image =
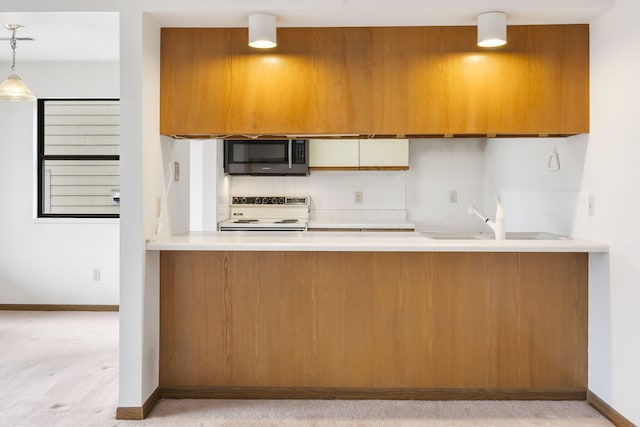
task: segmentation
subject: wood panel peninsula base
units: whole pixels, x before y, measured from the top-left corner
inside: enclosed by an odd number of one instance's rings
[[[160,289],[160,387],[163,397],[193,398],[518,399],[585,399],[587,390],[587,329],[588,253],[512,252],[362,252],[162,251]]]

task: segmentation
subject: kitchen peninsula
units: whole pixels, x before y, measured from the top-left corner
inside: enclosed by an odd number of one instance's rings
[[[587,323],[588,253],[607,251],[607,246],[574,240],[435,241],[413,232],[264,232],[194,234],[162,238],[147,244],[147,251],[160,251],[160,330],[159,385],[163,397],[365,398],[490,398],[585,399],[587,388]],[[330,135],[358,139],[356,159],[345,166],[362,169],[361,140],[467,136],[565,136],[589,132],[589,34],[587,25],[511,26],[508,46],[489,52],[477,47],[474,27],[401,27],[279,28],[279,42],[269,59],[247,47],[245,30],[238,28],[163,28],[161,32],[160,134],[180,138],[243,136],[256,139],[287,135]],[[338,229],[327,222],[319,229]]]
[[[585,399],[587,388],[587,322],[588,252],[607,252],[607,245],[577,240],[429,240],[417,233],[210,232],[160,238],[147,244],[147,251],[160,251],[160,390],[163,397],[321,398],[483,399],[502,398],[533,399]]]

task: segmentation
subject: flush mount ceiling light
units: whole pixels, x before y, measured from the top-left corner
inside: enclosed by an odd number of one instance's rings
[[[495,12],[487,12],[479,15],[477,23],[478,46],[483,47],[496,47],[504,45],[507,43],[506,30],[506,14],[503,12]]]
[[[273,15],[259,13],[261,14],[253,14],[249,16],[249,46],[262,49],[275,47],[277,45],[276,38],[276,17]]]
[[[29,89],[15,72],[16,40],[15,33],[24,27],[20,25],[11,24],[4,27],[13,33],[9,40],[12,51],[12,56],[11,73],[7,78],[0,86],[0,99],[3,99],[13,101],[34,101],[36,98]],[[33,40],[29,38],[21,39],[22,40]]]

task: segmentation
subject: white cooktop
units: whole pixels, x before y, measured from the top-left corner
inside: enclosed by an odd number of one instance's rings
[[[309,218],[309,208],[310,200],[309,196],[233,196],[230,208],[230,218],[219,224],[219,231],[306,231]]]

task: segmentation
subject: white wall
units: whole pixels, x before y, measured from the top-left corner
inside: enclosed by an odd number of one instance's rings
[[[535,138],[491,139],[487,140],[485,183],[485,204],[489,217],[495,214],[495,196],[501,196],[505,209],[505,223],[508,231],[546,231],[582,238],[588,238],[588,191],[583,191],[582,182],[588,139],[587,134],[568,138]],[[559,160],[559,170],[548,170],[548,156],[555,147]]]
[[[228,218],[229,194],[229,177],[224,176],[222,158],[223,144],[222,140],[194,140],[189,140],[190,158],[190,219],[190,231],[217,231],[217,221]]]
[[[120,253],[121,275],[119,386],[119,407],[140,407],[159,385],[159,252],[146,252],[145,243],[158,233],[157,200],[161,200],[162,210],[160,235],[177,234],[188,230],[189,218],[189,152],[188,141],[177,142],[159,135],[159,103],[160,27],[151,15],[142,13],[138,5],[132,4],[120,12],[121,32],[121,92],[122,134],[130,138],[131,143],[121,145],[122,166],[121,239]],[[181,180],[174,183],[171,165],[176,161],[181,163]]]
[[[4,206],[0,213],[0,304],[82,304],[115,305],[119,304],[119,220],[35,219],[35,146],[36,133],[35,104],[0,101],[0,148],[4,162],[0,170],[1,194]],[[100,97],[119,97],[119,64],[115,62],[74,63],[30,62],[19,62],[16,71],[39,98]],[[93,271],[97,268],[101,269],[101,281],[93,281]],[[0,70],[8,70],[8,64],[0,63]]]
[[[640,264],[637,259],[640,252],[640,229],[637,225],[640,208],[640,168],[638,164],[640,157],[640,124],[637,101],[640,97],[640,57],[637,50],[640,45],[640,27],[637,20],[640,15],[640,3],[636,0],[617,0],[615,8],[591,24],[591,130],[584,172],[583,187],[592,191],[596,199],[596,209],[590,225],[590,237],[610,244],[609,266],[606,257],[592,261],[590,275],[600,280],[592,280],[590,288],[589,384],[591,390],[633,422],[640,425],[640,412],[638,388],[640,381],[640,291]]]
[[[587,144],[587,136],[566,138],[503,138],[487,140],[486,161],[486,185],[488,197],[492,197],[500,191],[517,189],[524,191],[580,191]],[[560,171],[547,171],[547,155],[555,146],[560,160]]]
[[[417,230],[484,230],[482,222],[468,215],[467,210],[470,205],[474,204],[482,211],[484,206],[485,139],[416,139],[410,141],[410,169],[407,174],[407,201],[408,219],[415,224]],[[457,192],[457,203],[450,202],[450,191]]]
[[[160,195],[161,201],[161,213],[159,235],[165,235],[179,234],[189,230],[190,216],[191,164],[191,140],[176,140],[164,136],[160,138],[162,154],[162,171],[164,175],[164,192]],[[215,169],[206,172],[215,174]],[[176,162],[178,165],[176,173]]]
[[[159,135],[160,63],[160,27],[152,15],[142,13],[134,3],[120,12],[121,32],[121,130],[127,139],[121,146],[122,172],[120,246],[121,275],[119,386],[119,407],[140,407],[158,386],[159,352],[159,253],[145,250],[146,242],[155,236],[158,229],[157,202],[161,198],[162,210],[160,235],[178,234],[189,230],[189,142],[173,140]],[[174,183],[171,166],[176,161],[181,163],[181,180]]]

